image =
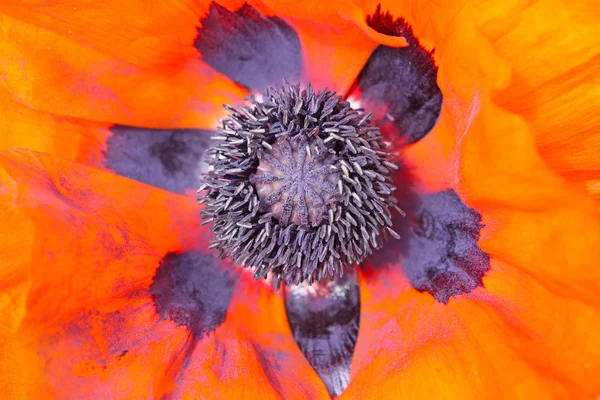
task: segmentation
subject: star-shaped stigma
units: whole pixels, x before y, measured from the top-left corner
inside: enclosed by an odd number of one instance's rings
[[[316,141],[304,138],[293,141],[286,138],[280,142],[273,144],[270,149],[261,153],[257,173],[251,176],[251,181],[257,189],[258,195],[261,200],[261,209],[271,212],[279,219],[280,225],[285,226],[291,223],[301,226],[318,226],[329,209],[335,210],[334,202],[340,196],[338,191],[337,184],[340,180],[340,173],[334,165],[339,158],[335,155],[330,153]]]

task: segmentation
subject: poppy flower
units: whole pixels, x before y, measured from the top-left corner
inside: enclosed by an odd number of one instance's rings
[[[592,2],[512,1],[393,2],[183,1],[35,1],[4,1],[0,8],[1,113],[4,131],[0,139],[1,274],[0,387],[8,398],[467,398],[595,398],[600,391],[599,298],[600,223],[597,206],[599,176],[597,118],[599,17]],[[202,180],[206,185],[199,206],[194,198]],[[308,262],[301,258],[311,249],[320,249]],[[299,236],[313,234],[310,249]],[[268,218],[279,220],[267,229]]]

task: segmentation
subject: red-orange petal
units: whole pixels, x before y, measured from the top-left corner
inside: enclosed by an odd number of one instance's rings
[[[374,40],[365,35],[363,31],[351,22],[340,19],[326,23],[304,19],[289,17],[288,21],[296,30],[300,36],[303,49],[304,65],[303,81],[309,82],[317,88],[327,88],[343,95],[347,92],[377,44]]]
[[[226,321],[206,340],[200,341],[190,354],[189,365],[182,375],[174,392],[175,397],[188,399],[205,398],[213,398],[217,387],[219,398],[279,399],[284,398],[296,399],[307,398],[314,399],[329,398],[325,387],[303,356],[293,338],[288,324],[281,291],[275,292],[266,285],[256,281],[248,274],[243,274],[235,289]]]
[[[2,232],[2,251],[4,262],[2,268],[2,332],[8,340],[18,342],[13,346],[23,348],[25,354],[7,375],[2,375],[3,385],[19,393],[27,393],[27,397],[39,397],[50,386],[58,398],[66,396],[71,386],[61,378],[66,372],[59,367],[52,376],[47,372],[57,361],[53,354],[70,357],[74,354],[60,338],[67,337],[69,323],[74,324],[73,318],[84,318],[86,310],[89,323],[103,318],[99,314],[110,314],[130,306],[129,296],[150,283],[160,257],[167,251],[190,246],[192,238],[186,235],[198,234],[198,223],[189,217],[197,212],[195,205],[184,198],[108,174],[28,151],[3,151],[1,155],[3,196],[1,211],[6,224]],[[21,375],[20,370],[39,377],[38,384],[25,387],[11,377]],[[73,375],[102,371],[102,364],[73,365],[79,369]],[[106,342],[95,344],[106,351]],[[51,353],[56,348],[60,353]]]
[[[72,9],[78,5],[49,4],[9,6],[1,15],[3,39],[0,43],[0,65],[4,87],[16,101],[33,108],[54,114],[99,121],[107,121],[135,126],[212,128],[219,116],[224,115],[221,104],[236,101],[245,94],[244,90],[202,62],[193,45],[198,20],[203,11],[202,7],[192,12],[179,2],[161,2],[158,10],[142,2],[115,6],[99,3],[74,13]],[[121,30],[114,26],[114,34],[102,35],[103,25],[96,22],[106,20],[108,24],[130,25],[134,28]],[[167,32],[157,29],[164,25],[172,26]],[[166,32],[163,37],[155,32]],[[150,64],[148,58],[156,59]],[[171,19],[172,14],[180,17]]]
[[[522,116],[529,125],[541,156],[550,166],[569,180],[579,182],[599,201],[596,183],[600,177],[600,167],[597,155],[600,151],[597,132],[600,103],[596,100],[599,87],[600,64],[597,49],[600,44],[600,16],[593,1],[567,1],[537,0],[529,3],[516,0],[499,3],[462,0],[440,3],[413,1],[361,0],[358,4],[369,14],[380,3],[395,16],[407,19],[421,42],[429,49],[435,49],[435,58],[440,70],[440,87],[444,84],[445,70],[464,67],[448,84],[462,91],[473,86],[480,76],[496,75],[500,80],[492,97],[493,102],[507,111]],[[442,89],[447,102],[448,86]]]
[[[275,0],[263,0],[259,2],[249,2],[260,9],[261,3],[265,13],[283,17],[293,26],[300,37],[303,51],[305,69],[303,79],[318,88],[326,87],[330,90],[334,90],[345,95],[374,49],[380,44],[385,44],[395,47],[401,47],[406,45],[405,39],[383,35],[368,27],[366,23],[366,18],[361,9],[351,2],[341,0],[332,2],[309,1],[296,4],[292,2]]]
[[[275,396],[284,386],[291,394],[300,393],[318,397],[326,391],[296,346],[286,323],[283,300],[262,284],[244,277],[223,325],[202,339],[195,338],[184,328],[158,314],[148,290],[161,258],[169,251],[207,250],[209,236],[207,231],[199,228],[198,207],[193,200],[97,170],[87,168],[45,155],[24,150],[0,152],[2,196],[0,211],[4,225],[0,238],[3,256],[0,304],[0,346],[3,351],[20,351],[15,355],[0,358],[0,384],[5,392],[25,396],[138,398],[161,397],[188,382],[193,387],[205,377],[211,381],[210,393],[225,392],[241,387],[248,377],[240,373],[233,388],[213,378],[229,370],[263,374],[251,396]],[[195,339],[201,356],[216,359],[225,354],[234,355],[243,348],[244,354],[223,365],[210,362],[189,368],[185,353]],[[289,363],[278,369],[283,358]]]
[[[6,39],[0,53],[6,54],[1,65],[5,85],[11,95],[24,104],[53,114],[146,127],[161,128],[182,127],[211,128],[223,113],[219,105],[238,101],[245,94],[243,90],[202,62],[193,46],[197,25],[208,9],[210,1],[191,5],[171,0],[154,7],[146,7],[142,2],[77,4],[69,2],[30,4],[12,2],[4,5],[3,26]],[[305,69],[301,79],[344,93],[352,83],[373,49],[380,43],[403,46],[403,39],[381,35],[367,26],[360,9],[353,7],[343,7],[331,15],[332,8],[308,17],[304,13],[296,14],[291,9],[268,3],[255,5],[266,15],[275,14],[286,18],[301,36]],[[227,1],[223,5],[233,11],[243,2]],[[96,21],[108,21],[106,26]]]
[[[13,272],[14,282],[21,282],[27,287],[27,291],[19,291],[18,303],[26,308],[13,309],[14,318],[3,321],[16,330],[24,323],[33,325],[40,330],[48,324],[62,322],[84,304],[97,303],[115,297],[116,279],[123,289],[120,293],[149,285],[158,261],[168,251],[176,251],[206,242],[195,214],[200,211],[193,200],[179,196],[108,173],[88,168],[27,150],[2,151],[3,212],[6,224],[3,230],[2,251],[6,267]]]
[[[361,288],[361,331],[352,368],[353,379],[345,395],[349,398],[376,398],[386,395],[411,398],[429,397],[492,398],[519,397],[562,398],[595,396],[600,389],[594,377],[600,370],[598,349],[598,292],[600,279],[596,265],[600,257],[600,225],[592,203],[579,186],[570,184],[548,167],[538,153],[534,132],[526,119],[495,104],[494,90],[510,90],[512,67],[486,38],[481,36],[471,21],[477,21],[479,6],[463,7],[465,2],[445,4],[399,2],[394,15],[408,18],[420,40],[435,44],[439,70],[438,83],[444,95],[444,104],[439,123],[423,141],[407,150],[405,155],[418,181],[431,190],[452,187],[460,193],[467,205],[482,213],[485,226],[479,244],[492,258],[491,268],[483,280],[484,286],[467,295],[452,299],[446,307],[436,302],[426,293],[417,293],[401,273],[386,271],[364,276]],[[429,145],[440,160],[428,159],[429,149]],[[503,8],[489,7],[490,12]]]
[[[598,194],[593,190],[594,182],[600,178],[600,136],[598,132],[600,109],[600,103],[597,99],[600,88],[600,55],[582,64],[537,86],[529,87],[526,82],[518,82],[520,90],[508,89],[497,96],[497,103],[510,110],[523,116],[532,127],[541,155],[550,166],[571,181],[583,182],[587,186],[590,193],[599,200]],[[600,44],[595,44],[596,49]]]
[[[600,370],[598,347],[600,340],[598,333],[600,313],[597,308],[552,293],[534,279],[503,263],[495,261],[485,281],[486,287],[477,289],[467,296],[451,300],[447,306],[437,303],[428,295],[414,291],[401,274],[385,272],[363,278],[361,289],[361,330],[352,366],[353,380],[341,399],[378,398],[385,396],[396,398],[444,398],[448,396],[467,399],[488,398],[593,398],[600,388],[595,377]]]
[[[110,134],[110,124],[99,122],[85,121],[61,116],[57,116],[32,109],[17,102],[5,91],[0,91],[0,119],[3,123],[3,133],[0,137],[0,149],[13,148],[25,148],[39,152],[47,153],[64,159],[91,166],[100,166],[103,158],[102,154],[105,149],[105,143]]]
[[[439,29],[430,32],[437,45],[435,56],[439,67],[438,82],[444,96],[444,103],[439,123],[430,134],[431,138],[428,142],[420,143],[407,151],[407,159],[412,165],[418,180],[433,188],[439,188],[446,184],[455,188],[467,204],[483,214],[485,223],[499,230],[494,250],[504,252],[502,258],[518,265],[550,286],[590,300],[598,290],[597,268],[592,268],[590,263],[600,258],[597,248],[600,241],[597,217],[592,203],[586,197],[582,188],[571,184],[552,171],[539,155],[534,133],[526,118],[497,105],[493,93],[503,90],[510,90],[513,78],[511,65],[487,38],[479,34],[476,26],[478,5],[469,5],[455,8],[454,2],[448,10],[448,19],[439,25]],[[426,144],[434,144],[434,151],[442,157],[436,162],[428,161]],[[432,10],[432,22],[441,17],[438,11]],[[547,259],[561,259],[563,264],[547,263]],[[488,238],[483,238],[482,245],[490,249]],[[473,18],[471,23],[461,23],[468,16]],[[464,48],[478,49],[476,52],[465,52]],[[420,29],[415,22],[414,26],[416,33]]]
[[[344,0],[336,0],[328,2],[323,2],[315,0],[311,0],[301,3],[289,2],[285,0],[261,0],[261,3],[265,5],[279,15],[287,17],[297,18],[317,22],[324,22],[335,26],[345,20],[361,28],[367,36],[377,43],[393,47],[403,47],[407,45],[406,41],[400,37],[394,37],[382,34],[374,30],[367,25],[366,16],[364,9],[360,7],[359,2]]]
[[[140,67],[147,67],[173,65],[196,54],[193,47],[187,46],[196,35],[196,25],[199,17],[207,11],[211,1],[201,0],[192,2],[184,0],[166,0],[151,5],[141,0],[118,1],[116,0],[83,2],[74,0],[35,0],[24,2],[17,0],[8,0],[3,2],[0,8],[3,14],[10,15],[16,19],[40,27],[112,57]]]
[[[32,109],[16,102],[5,92],[0,92],[0,119],[4,122],[4,133],[0,138],[0,149],[23,148],[45,153],[95,168],[112,171],[120,175],[178,193],[183,193],[187,190],[195,193],[200,177],[202,166],[198,164],[210,143],[211,132],[191,129],[158,130],[117,126],[111,124],[58,116]]]
[[[600,223],[592,202],[579,188],[571,185],[551,170],[542,160],[537,152],[533,136],[523,120],[500,109],[490,102],[484,101],[480,113],[474,120],[469,133],[465,138],[461,147],[460,185],[468,204],[482,212],[488,233],[482,241],[482,247],[538,278],[544,284],[567,295],[596,299],[599,288],[600,273],[594,265],[600,260]]]
[[[532,128],[542,157],[556,170],[571,180],[583,182],[600,178],[598,128],[600,109],[600,103],[597,99],[600,88],[600,57],[597,50],[600,45],[600,17],[595,1],[568,2],[536,1],[526,5],[515,3],[493,10],[488,8],[480,15],[481,21],[477,25],[480,32],[493,46],[496,53],[512,67],[512,77],[510,85],[494,96],[494,102],[504,108],[522,116]],[[558,14],[556,8],[562,10]]]

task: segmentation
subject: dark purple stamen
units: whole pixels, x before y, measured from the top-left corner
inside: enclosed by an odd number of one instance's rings
[[[358,264],[375,249],[381,247],[388,234],[394,237],[399,236],[391,227],[391,207],[401,212],[391,194],[396,188],[390,184],[389,172],[397,168],[384,148],[378,128],[369,126],[369,115],[354,109],[333,92],[323,91],[315,93],[309,84],[305,90],[285,83],[281,88],[273,87],[266,90],[264,103],[251,97],[251,105],[237,109],[226,106],[230,116],[219,127],[211,153],[211,169],[199,191],[207,190],[199,199],[206,206],[201,214],[206,223],[214,223],[211,229],[215,234],[212,247],[219,249],[221,258],[231,256],[236,263],[252,267],[257,278],[265,277],[272,271],[277,281],[296,283],[323,279],[327,275],[341,274],[344,267]]]

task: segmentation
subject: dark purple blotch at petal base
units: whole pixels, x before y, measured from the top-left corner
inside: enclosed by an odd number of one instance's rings
[[[306,358],[324,383],[331,396],[339,396],[346,388],[350,381],[350,368],[358,333],[360,318],[360,299],[358,283],[353,276],[347,274],[342,277],[327,281],[322,281],[309,285],[304,283],[296,286],[287,286],[285,290],[285,303],[288,320],[295,340]]]
[[[271,85],[281,83],[283,78],[294,81],[299,78],[302,65],[302,52],[299,37],[293,28],[279,17],[270,17],[266,18],[250,5],[246,4],[235,12],[231,12],[222,6],[213,2],[207,16],[202,20],[195,43],[204,61],[218,71],[226,75],[238,84],[261,92]]]
[[[373,16],[367,18],[367,24],[378,32],[393,36],[404,36],[409,46],[402,48],[393,48],[385,46],[377,46],[360,73],[356,82],[367,105],[376,106],[381,112],[380,118],[387,112],[387,116],[379,121],[382,132],[386,133],[386,126],[391,124],[395,133],[400,135],[397,143],[413,143],[421,139],[433,128],[440,114],[442,103],[442,95],[437,83],[437,69],[431,53],[421,47],[411,28],[402,18],[394,19],[389,13],[383,14],[379,6]],[[378,114],[375,109],[374,115]]]
[[[237,279],[234,273],[221,264],[217,259],[212,256],[194,252],[169,253],[162,259],[150,289],[157,311],[163,318],[172,320],[178,325],[186,326],[195,337],[201,338],[206,334],[214,330],[224,322],[231,298]]]
[[[480,213],[465,205],[454,190],[445,191],[426,195],[422,200],[422,204],[409,219],[410,227],[403,250],[404,254],[401,264],[408,279],[417,290],[429,292],[438,302],[447,303],[450,297],[469,292],[483,284],[482,279],[485,273],[490,267],[490,257],[477,246],[482,226]]]
[[[104,165],[118,174],[148,184],[177,193],[183,193],[187,189],[195,190],[199,187],[203,165],[202,161],[205,153],[211,144],[210,138],[213,133],[209,131],[190,129],[161,130],[131,127],[118,125],[111,128],[112,136],[108,139]]]
[[[483,286],[482,278],[490,267],[490,257],[479,248],[478,241],[482,227],[480,213],[464,204],[454,189],[428,194],[420,198],[411,190],[405,190],[397,197],[403,200],[400,204],[407,216],[393,219],[393,229],[401,235],[401,239],[396,246],[385,246],[369,257],[361,267],[365,270],[387,268],[401,268],[414,288],[421,292],[428,292],[438,301],[445,304],[449,302],[450,297],[468,293],[478,287]]]

